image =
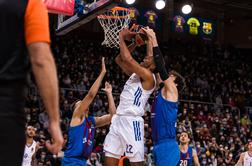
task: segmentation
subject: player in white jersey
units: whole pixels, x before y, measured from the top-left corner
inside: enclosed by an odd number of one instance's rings
[[[27,126],[26,131],[26,142],[25,149],[24,153],[22,166],[29,166],[33,165],[35,154],[37,150],[38,146],[37,147],[37,142],[33,139],[35,135],[36,131],[36,129],[32,126]]]
[[[241,154],[239,159],[235,166],[252,166],[252,140],[250,140],[248,144],[248,151],[245,152]]]
[[[124,154],[128,157],[130,161],[132,166],[138,166],[143,165],[144,157],[144,121],[142,117],[144,114],[144,107],[148,99],[154,90],[155,89],[156,81],[155,77],[153,73],[155,66],[153,58],[152,47],[151,42],[147,42],[147,54],[142,63],[140,64],[136,61],[132,57],[130,52],[137,46],[132,44],[129,48],[126,45],[124,40],[128,39],[136,34],[127,29],[123,29],[119,34],[120,42],[120,54],[116,57],[116,62],[126,74],[130,75],[130,77],[126,83],[125,82],[124,88],[120,96],[120,102],[115,115],[113,116],[112,121],[108,135],[107,135],[104,143],[105,157],[105,166],[117,166],[119,160]],[[147,32],[152,30],[148,28]]]

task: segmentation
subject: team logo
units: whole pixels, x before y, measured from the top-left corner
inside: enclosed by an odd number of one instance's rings
[[[186,160],[190,160],[190,156],[189,153],[187,153],[186,158]]]
[[[87,138],[83,138],[83,144],[87,142]]]
[[[208,35],[212,33],[212,23],[207,22],[203,22],[203,26],[202,29],[204,33]]]
[[[92,145],[92,141],[91,140],[87,140],[87,138],[83,138],[83,144],[86,144],[87,142],[88,146]]]
[[[186,160],[190,160],[190,157],[188,156],[187,155]]]

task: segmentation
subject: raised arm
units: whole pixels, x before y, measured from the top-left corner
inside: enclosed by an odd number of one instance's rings
[[[196,150],[194,148],[193,150],[193,156],[194,166],[200,166],[199,160],[197,154]]]
[[[131,28],[130,30],[132,33],[131,32],[129,36],[128,34],[128,39],[126,40],[130,40],[133,37],[135,37],[135,39],[133,43],[131,43],[128,47],[129,52],[132,53],[135,49],[137,47],[145,44],[144,40],[142,39],[140,34],[135,33],[136,29],[138,29],[139,26],[134,24]],[[115,60],[116,62],[120,67],[123,71],[125,73],[128,75],[131,75],[132,73],[132,72],[128,70],[127,66],[123,61],[122,56],[121,58],[121,54],[119,54],[116,58]],[[150,53],[147,53],[147,55],[150,55]],[[152,49],[152,47],[149,48]],[[152,53],[151,54],[152,56]]]
[[[242,153],[240,156],[240,157],[238,161],[235,165],[236,166],[242,166],[244,159],[244,155],[246,154]]]
[[[73,118],[82,118],[84,114],[85,114],[89,107],[91,103],[95,97],[97,93],[103,79],[106,73],[106,70],[104,56],[102,59],[102,69],[98,77],[88,92],[88,93],[81,102],[79,106],[75,109],[73,114]]]
[[[107,81],[105,84],[105,88],[101,90],[105,91],[108,98],[109,108],[109,114],[99,117],[96,117],[95,119],[96,123],[96,127],[100,127],[106,125],[110,123],[113,116],[116,112],[116,108],[113,97],[112,92],[112,88],[111,83],[110,85]]]
[[[115,61],[123,71],[123,72],[127,74],[128,76],[132,74],[133,73],[128,70],[126,65],[123,61],[121,57],[121,53],[120,55],[119,53],[115,59]],[[137,46],[135,43],[133,43],[129,45],[128,48],[130,52],[133,52]]]
[[[156,66],[156,68],[160,76],[160,77],[163,81],[164,85],[164,89],[162,93],[165,98],[170,101],[174,101],[176,102],[178,98],[178,93],[177,88],[173,81],[169,79],[168,80],[169,76],[165,66],[165,62],[161,51],[158,45],[158,44],[155,33],[153,30],[147,27],[148,28],[141,28],[144,30],[147,35],[149,40],[153,47],[153,53],[154,59]]]
[[[164,81],[168,79],[168,73],[165,67],[165,62],[162,54],[158,45],[158,44],[155,33],[153,30],[147,27],[148,28],[142,28],[142,29],[147,35],[149,40],[148,41],[149,45],[148,52],[150,54],[152,53],[154,57],[155,65],[156,63],[156,68],[159,73],[162,80]]]
[[[127,29],[123,29],[119,34],[120,46],[120,53],[122,61],[125,65],[125,68],[132,73],[135,73],[143,79],[143,81],[150,82],[151,84],[152,85],[147,87],[149,88],[147,89],[151,89],[149,87],[152,87],[154,82],[152,74],[149,70],[143,67],[136,61],[135,60],[132,56],[124,40],[129,36],[131,36],[133,32],[131,32]]]
[[[109,113],[111,117],[116,113],[116,107],[115,105],[113,96],[112,91],[112,85],[107,82],[105,84],[105,88],[101,89],[104,91],[105,91],[108,98],[109,108]]]
[[[147,43],[147,56],[154,56],[153,51],[153,44],[151,40],[148,40]]]

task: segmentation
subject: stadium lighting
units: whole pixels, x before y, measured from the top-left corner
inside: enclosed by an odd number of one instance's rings
[[[160,10],[164,8],[165,6],[165,0],[157,0],[155,5],[158,10]]]
[[[192,9],[192,6],[188,4],[184,5],[182,8],[182,12],[183,14],[187,14],[191,13]]]
[[[136,2],[134,1],[136,0],[126,0],[126,3],[130,5]]]

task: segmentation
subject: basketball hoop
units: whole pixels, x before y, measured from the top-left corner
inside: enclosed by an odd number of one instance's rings
[[[115,7],[107,11],[103,14],[98,16],[98,20],[103,28],[104,32],[104,40],[101,45],[105,45],[107,47],[113,48],[114,47],[119,48],[119,33],[122,29],[127,28],[130,22],[130,13],[128,9],[127,8],[119,7]]]

